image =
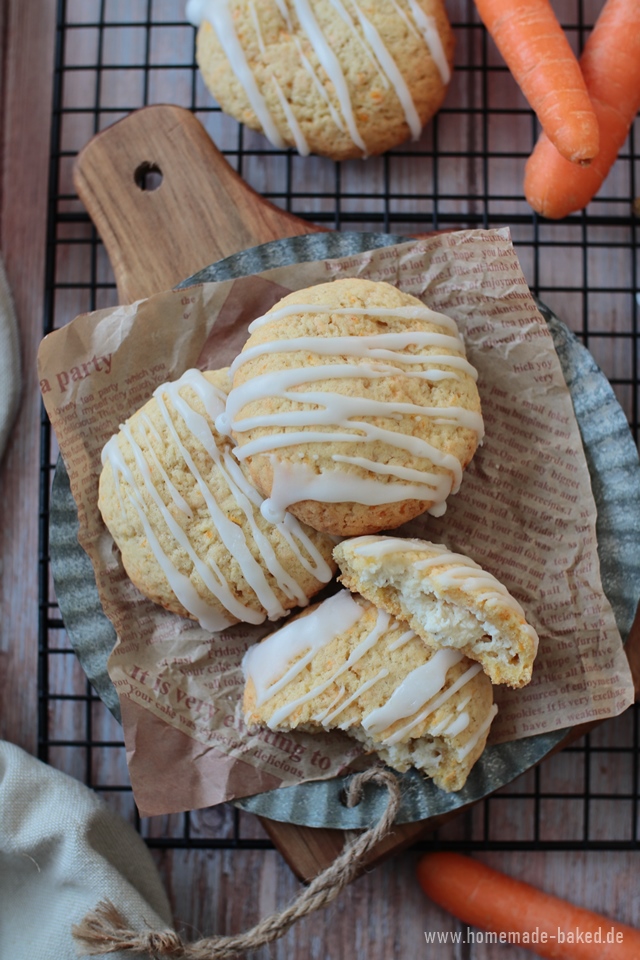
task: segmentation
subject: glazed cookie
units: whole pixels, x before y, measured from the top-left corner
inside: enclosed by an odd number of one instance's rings
[[[387,537],[360,537],[339,544],[333,552],[341,571],[340,580],[351,590],[359,592],[382,609],[406,621],[430,648],[450,647],[479,662],[493,683],[520,687],[529,683],[538,646],[538,635],[527,622],[521,606],[498,580],[468,557],[450,552],[447,547],[425,541]]]
[[[493,701],[491,684],[479,666],[454,649],[431,651],[409,627],[362,598],[343,591],[290,621],[281,629],[247,651],[243,663],[246,682],[244,700],[245,722],[265,725],[276,731],[341,729],[380,755],[391,767],[402,772],[412,766],[424,772],[446,791],[461,790],[474,763],[483,751],[496,708]]]
[[[484,433],[475,370],[468,361],[454,321],[427,308],[422,302],[388,284],[359,279],[344,279],[291,293],[250,326],[251,337],[231,368],[234,380],[225,414],[216,421],[219,431],[232,433],[238,444],[236,456],[247,465],[255,484],[268,499],[262,512],[280,520],[286,509],[315,529],[343,537],[392,529],[427,510],[438,516],[444,512],[446,496],[458,489],[463,473]]]
[[[434,115],[443,101],[450,78],[454,43],[442,0],[260,0],[188,0],[187,17],[198,27],[197,58],[205,83],[224,111],[266,136],[276,147],[295,146],[303,156],[313,152],[339,160],[381,153],[411,136],[417,140],[425,123]]]
[[[303,605],[332,577],[335,567],[331,557],[332,541],[287,516],[280,523],[270,523],[260,512],[262,499],[232,454],[232,444],[215,431],[214,419],[223,409],[229,386],[228,370],[208,372],[189,370],[177,381],[159,386],[150,401],[122,425],[103,450],[98,503],[105,523],[120,550],[127,575],[144,595],[171,611],[199,621],[204,628],[215,631],[241,621],[255,624],[280,618],[292,607]]]

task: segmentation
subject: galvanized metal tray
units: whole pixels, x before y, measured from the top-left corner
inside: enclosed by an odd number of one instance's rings
[[[635,613],[640,575],[640,469],[637,452],[624,414],[607,379],[588,352],[562,322],[543,304],[537,303],[550,329],[571,396],[586,454],[598,511],[597,532],[602,581],[624,639],[628,633]],[[89,680],[112,713],[119,718],[118,696],[107,672],[106,662],[116,640],[114,629],[101,608],[91,562],[77,542],[78,517],[64,465],[60,459],[54,476],[50,514],[51,565],[60,609],[71,642]],[[486,797],[539,762],[564,738],[566,730],[487,747],[461,792],[446,794],[415,771],[401,775],[403,801],[397,822],[421,820],[459,809]],[[358,806],[349,810],[342,802],[344,777],[283,788],[236,801],[237,807],[271,819],[315,827],[355,829],[367,826],[378,819],[387,800],[383,792],[371,790]],[[181,287],[201,282],[225,280],[281,266],[347,255],[408,240],[387,234],[321,233],[270,242],[221,260],[184,281]]]

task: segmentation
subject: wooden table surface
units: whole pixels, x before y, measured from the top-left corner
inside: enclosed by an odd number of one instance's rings
[[[21,326],[24,387],[19,417],[0,471],[0,555],[2,612],[0,618],[0,736],[35,754],[37,750],[38,524],[40,405],[34,360],[43,325],[45,251],[55,5],[51,0],[8,0],[0,9],[0,37],[2,52],[0,242]],[[412,871],[418,854],[410,851],[359,879],[330,908],[299,923],[280,943],[257,953],[256,957],[350,957],[374,960],[410,956],[453,958],[522,960],[531,955],[517,948],[483,945],[439,946],[436,953],[425,946],[424,931],[461,929],[448,916],[428,903],[418,890]],[[290,900],[299,886],[275,851],[178,850],[153,851],[175,911],[176,922],[188,935],[236,932]],[[637,894],[638,860],[633,852],[503,852],[478,853],[485,861],[587,907],[597,909],[632,924],[640,925],[640,899]],[[629,737],[629,719],[624,717],[604,725],[596,735],[601,746],[618,743]],[[597,754],[594,773],[611,787],[619,773],[606,754]],[[572,754],[560,761],[547,761],[545,776],[571,776]],[[574,803],[548,814],[561,831],[570,824]],[[451,835],[460,837],[473,828],[473,814],[454,824]],[[507,806],[504,811],[505,839],[520,835]],[[227,813],[209,813],[208,824],[226,830]],[[602,837],[607,839],[607,824],[620,807],[601,811]],[[263,836],[248,816],[245,820],[246,836]],[[629,789],[625,774],[620,773],[620,790]],[[56,764],[71,772],[61,756]]]

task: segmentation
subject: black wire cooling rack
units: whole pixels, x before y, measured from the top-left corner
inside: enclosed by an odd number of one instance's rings
[[[220,112],[202,84],[194,62],[195,32],[184,20],[184,0],[58,0],[47,246],[45,334],[62,325],[79,313],[116,303],[115,286],[105,251],[73,189],[71,171],[74,156],[93,134],[146,103],[173,102],[194,110],[230,163],[256,190],[292,213],[335,229],[372,230],[410,235],[431,230],[509,225],[529,286],[581,337],[608,376],[637,436],[638,424],[638,228],[631,206],[640,182],[640,166],[632,134],[600,196],[585,211],[557,224],[538,220],[521,197],[522,168],[537,135],[535,121],[477,19],[471,0],[453,0],[447,5],[457,38],[456,70],[446,103],[420,140],[368,161],[337,164],[276,149]],[[435,841],[464,849],[632,849],[638,847],[639,713],[632,708],[441,829]],[[253,818],[229,807],[139,822],[129,787],[121,731],[86,680],[70,646],[56,602],[48,559],[49,488],[58,450],[47,420],[43,417],[41,447],[39,757],[92,786],[140,828],[151,847],[266,848],[271,845]],[[577,51],[598,13],[599,2],[558,0],[557,10]]]

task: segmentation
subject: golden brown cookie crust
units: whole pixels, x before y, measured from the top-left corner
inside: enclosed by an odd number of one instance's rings
[[[250,70],[283,141],[290,146],[299,147],[286,111],[290,109],[310,152],[340,160],[381,153],[409,138],[411,131],[399,96],[374,56],[354,9],[347,3],[354,28],[346,24],[330,0],[311,0],[312,11],[344,74],[357,130],[366,149],[355,143],[342,112],[335,86],[321,63],[317,52],[298,20],[293,2],[287,3],[291,25],[286,22],[275,0],[263,0],[257,5],[248,0],[230,0],[230,15]],[[409,91],[422,127],[441,107],[447,88],[407,0],[360,0],[359,9],[381,38]],[[242,83],[231,68],[216,32],[205,19],[197,32],[197,59],[205,83],[224,111],[253,129],[264,132]],[[454,37],[441,0],[417,0],[417,6],[426,14],[438,36],[450,71],[453,63]]]
[[[274,465],[289,471],[293,488],[300,470],[337,479],[346,475],[352,488],[362,482],[378,484],[379,502],[358,502],[354,499],[339,502],[303,496],[287,508],[292,514],[314,528],[337,536],[353,536],[395,528],[441,502],[426,485],[413,483],[418,473],[435,475],[446,496],[456,482],[451,465],[461,474],[477,449],[479,430],[406,409],[397,413],[400,404],[443,411],[443,417],[453,408],[468,411],[480,422],[480,400],[473,374],[434,360],[429,356],[459,360],[464,351],[459,341],[447,340],[455,346],[409,344],[396,354],[401,359],[370,359],[342,353],[338,347],[334,356],[326,354],[326,343],[332,338],[353,338],[412,333],[441,336],[449,332],[438,325],[436,313],[432,320],[399,318],[388,314],[314,312],[308,308],[257,326],[242,351],[259,350],[256,356],[238,365],[233,377],[234,390],[262,376],[304,368],[309,374],[307,381],[288,391],[287,397],[266,394],[242,407],[233,418],[233,432],[243,457],[243,447],[253,441],[301,431],[296,425],[255,426],[242,431],[242,419],[260,416],[279,418],[313,406],[291,399],[295,392],[311,391],[348,399],[362,398],[383,403],[384,415],[352,417],[376,430],[392,431],[393,439],[362,439],[363,431],[349,425],[327,424],[307,429],[332,436],[353,435],[353,441],[344,439],[301,442],[247,455],[247,465],[255,484],[266,497],[274,497]],[[421,301],[387,283],[350,278],[299,290],[285,297],[265,315],[300,304],[350,310],[425,309]],[[364,374],[337,378],[313,377],[313,368],[329,365],[366,365],[382,374],[371,379]],[[277,341],[311,337],[308,350],[277,350]],[[437,463],[422,453],[427,443],[445,462]],[[419,373],[436,371],[437,380],[422,379]],[[364,458],[376,466],[368,467],[353,461]],[[420,455],[405,448],[419,443]],[[414,491],[426,491],[424,498],[416,498]]]
[[[250,482],[238,464],[230,462],[230,442],[218,434],[199,394],[188,383],[179,389],[179,395],[208,425],[211,440],[224,460],[224,471],[193,434],[168,397],[164,399],[173,425],[194,466],[232,531],[240,531],[238,543],[244,546],[265,578],[262,603],[254,585],[260,582],[237,550],[229,549],[212,519],[209,505],[192,469],[183,456],[154,396],[126,422],[129,431],[146,462],[156,497],[146,482],[131,444],[121,430],[115,442],[138,492],[137,496],[122,471],[114,471],[112,461],[107,457],[99,480],[99,505],[104,521],[119,548],[127,575],[143,594],[170,611],[197,620],[196,613],[180,602],[151,543],[141,511],[170,565],[189,582],[200,600],[229,624],[243,620],[256,623],[268,617],[274,619],[313,596],[330,577],[335,566],[331,558],[332,540],[307,528],[301,531],[319,554],[325,572],[322,581],[301,563],[300,554],[313,571],[317,566],[305,547],[298,542],[299,555],[275,525],[267,522],[247,496],[238,498],[226,478],[232,469],[244,477],[239,486],[251,489]],[[171,530],[156,498],[160,500],[208,571],[224,588],[218,597],[209,589],[191,556]],[[219,390],[223,403],[230,386],[228,369],[203,373],[204,380]],[[226,589],[233,602],[232,611],[225,604]],[[274,557],[286,576],[282,577],[274,562]],[[257,541],[256,530],[263,539],[260,546]]]

